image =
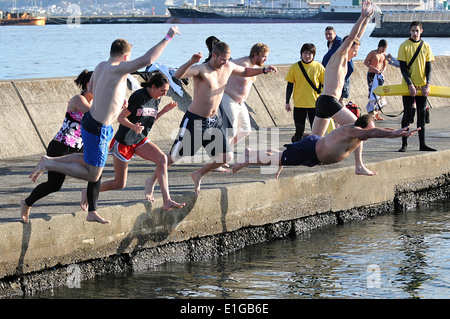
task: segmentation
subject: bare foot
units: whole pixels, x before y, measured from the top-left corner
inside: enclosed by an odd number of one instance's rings
[[[380,121],[384,121],[384,119],[380,117],[378,113],[375,115],[375,120]]]
[[[100,216],[98,214],[96,211],[89,211],[86,220],[89,222],[97,222],[103,224],[109,223],[111,222],[104,219]]]
[[[83,189],[81,192],[81,198],[80,205],[83,211],[88,212],[88,202],[87,198],[86,189]]]
[[[232,166],[232,172],[235,173],[236,173],[243,168],[248,166],[250,164],[248,163],[237,163]]]
[[[223,173],[228,172],[230,171],[222,166],[221,167],[214,169],[213,172],[225,172]]]
[[[248,148],[246,148],[243,154],[238,158],[236,163],[232,166],[232,172],[235,173],[242,169],[243,168],[249,165],[249,155],[251,150]]]
[[[191,173],[191,178],[193,179],[194,183],[194,189],[197,195],[199,195],[200,191],[201,180],[202,178],[198,172],[195,172]]]
[[[145,196],[148,201],[153,202],[155,200],[153,195],[154,189],[155,184],[151,177],[147,179],[145,183]]]
[[[276,178],[277,180],[279,176],[283,168],[283,167],[284,166],[280,165],[276,173]]]
[[[29,206],[26,204],[24,199],[23,198],[20,202],[21,212],[21,218],[22,222],[26,224],[29,223],[29,215],[31,208],[31,206]]]
[[[42,156],[40,161],[36,166],[33,171],[29,176],[30,179],[34,182],[43,174],[45,170],[44,167],[44,162],[45,162],[47,158],[46,156]]]
[[[164,211],[169,211],[173,209],[179,209],[187,205],[185,204],[187,203],[181,203],[181,204],[174,201],[170,199],[164,203],[163,208]]]
[[[373,172],[365,167],[366,166],[362,166],[360,167],[355,169],[355,174],[358,175],[374,176],[378,174],[378,172]]]

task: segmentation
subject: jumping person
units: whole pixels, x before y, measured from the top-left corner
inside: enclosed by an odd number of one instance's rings
[[[88,85],[92,75],[92,71],[83,70],[75,80],[76,85],[81,89],[81,93],[72,97],[68,103],[64,121],[62,126],[51,142],[49,144],[47,148],[47,156],[53,157],[62,156],[74,153],[82,153],[83,143],[81,136],[81,121],[84,114],[90,110],[92,99],[92,94],[87,91]],[[52,193],[60,190],[65,180],[66,174],[53,171],[49,171],[47,181],[38,185],[26,199],[22,199],[20,203],[21,209],[21,220],[25,223],[29,223],[29,216],[32,205],[40,199]]]
[[[360,45],[359,40],[362,36],[370,20],[373,13],[373,9],[370,0],[367,0],[362,2],[362,8],[361,15],[353,27],[350,33],[345,39],[342,44],[332,56],[326,66],[323,91],[316,102],[316,116],[313,123],[312,132],[313,135],[323,136],[329,124],[331,118],[340,125],[354,123],[357,117],[347,108],[342,105],[339,101],[347,72],[348,61],[357,55]],[[360,143],[358,149],[354,151],[356,164],[355,173],[359,175],[366,175],[371,176],[375,174],[365,167],[362,161],[362,143]]]
[[[214,46],[211,59],[203,64],[195,65],[203,58],[201,53],[194,54],[186,63],[179,67],[175,73],[175,77],[180,78],[192,77],[194,86],[192,102],[181,121],[179,134],[173,144],[168,157],[168,167],[184,156],[193,156],[203,146],[212,160],[204,166],[191,174],[194,184],[194,191],[199,195],[202,178],[211,171],[232,160],[233,154],[230,150],[222,124],[217,114],[219,106],[228,80],[232,74],[240,76],[249,77],[278,71],[272,66],[261,68],[247,68],[236,64],[230,61],[230,48],[225,42],[219,42]],[[152,190],[156,181],[156,173],[146,182]]]
[[[398,130],[387,128],[376,128],[373,122],[373,117],[367,114],[358,118],[354,124],[347,124],[339,127],[332,131],[324,137],[313,135],[306,137],[298,142],[286,145],[286,149],[282,151],[275,149],[271,149],[260,151],[246,149],[245,153],[243,158],[238,159],[237,163],[233,165],[232,169],[234,173],[249,165],[274,165],[279,167],[276,173],[276,179],[284,166],[293,166],[302,165],[312,167],[316,165],[337,163],[343,160],[352,152],[359,147],[362,141],[372,138],[393,138],[410,136],[421,129],[419,128],[408,132],[408,126]]]
[[[70,176],[88,181],[87,196],[89,206],[87,220],[102,223],[110,223],[97,214],[97,204],[101,181],[101,176],[106,162],[108,151],[108,142],[112,139],[113,131],[111,124],[117,118],[125,103],[126,85],[127,74],[138,70],[154,62],[162,53],[171,39],[180,32],[177,27],[171,27],[164,39],[157,44],[142,56],[134,60],[130,60],[132,45],[124,39],[115,40],[112,44],[109,59],[100,63],[95,69],[90,83],[90,87],[94,97],[91,109],[83,118],[82,125],[82,136],[84,144],[84,156],[76,154],[55,158],[43,156],[29,177],[35,182],[44,171],[51,170],[65,173]]]
[[[118,118],[120,125],[110,145],[110,152],[113,156],[115,179],[101,182],[100,192],[125,188],[127,182],[128,168],[128,163],[135,154],[156,164],[156,172],[161,189],[163,200],[163,210],[166,211],[173,209],[184,207],[185,203],[180,204],[172,200],[170,197],[167,172],[167,158],[157,145],[151,142],[147,136],[156,120],[164,114],[178,105],[175,101],[168,104],[158,113],[158,108],[161,97],[165,96],[170,87],[169,80],[163,73],[156,73],[148,81],[141,83],[142,88],[134,92],[129,98],[127,108],[123,109]],[[88,206],[86,195],[86,190],[82,190],[82,194],[81,207],[87,212]],[[153,197],[149,198],[146,193],[147,200],[154,201]]]

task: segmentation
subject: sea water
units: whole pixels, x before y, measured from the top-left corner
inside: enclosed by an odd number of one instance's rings
[[[86,25],[63,24],[59,25],[33,26],[0,26],[0,51],[2,56],[0,66],[0,80],[76,76],[84,69],[93,70],[98,63],[109,58],[110,44],[117,38],[126,38],[133,46],[132,59],[143,54],[163,38],[171,25],[167,24],[114,24]],[[258,24],[186,24],[178,25],[181,35],[174,38],[157,61],[171,68],[177,68],[186,62],[194,53],[201,52],[205,58],[208,54],[204,39],[213,35],[230,45],[232,59],[248,55],[252,45],[259,42],[265,43],[271,48],[267,64],[292,64],[300,59],[300,48],[305,43],[314,43],[317,49],[316,60],[321,61],[327,50],[324,31],[328,23]],[[377,48],[379,38],[369,37],[375,25],[370,23],[363,37],[357,60],[363,60],[370,51]],[[442,38],[426,38],[425,40],[430,44],[434,55],[450,55],[450,42]],[[389,52],[396,57],[399,45],[409,36],[409,31],[405,30],[405,38],[387,38]],[[353,24],[341,23],[334,25],[338,35],[343,37],[350,32]]]
[[[428,207],[401,212],[381,214],[373,218],[341,225],[329,225],[293,237],[248,247],[221,257],[198,262],[178,263],[168,263],[151,269],[130,274],[106,275],[93,280],[84,281],[76,288],[65,286],[37,294],[35,298],[89,298],[108,299],[112,298],[215,299],[400,299],[445,299],[450,298],[450,202],[432,204]]]

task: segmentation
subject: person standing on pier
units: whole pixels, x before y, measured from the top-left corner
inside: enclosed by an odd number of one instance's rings
[[[344,84],[348,68],[348,61],[356,56],[360,46],[359,40],[362,36],[373,14],[373,9],[370,0],[365,0],[362,4],[361,16],[352,28],[351,32],[345,39],[342,44],[332,56],[326,66],[323,91],[316,102],[316,116],[313,123],[312,132],[313,135],[324,136],[331,118],[340,125],[354,123],[357,117],[339,102]],[[362,161],[362,144],[361,142],[355,152],[355,160],[356,164],[355,173],[361,175],[373,176],[375,173],[366,168]]]
[[[425,120],[427,101],[427,97],[430,91],[431,71],[431,62],[435,60],[430,45],[421,39],[423,28],[421,23],[417,21],[413,21],[410,25],[410,33],[411,37],[402,43],[399,48],[397,58],[400,63],[400,67],[404,83],[409,87],[410,96],[402,96],[404,112],[402,122],[402,126],[409,125],[413,110],[413,105],[415,101],[417,112],[417,127],[420,127],[419,135],[420,151],[437,151],[425,144]],[[402,139],[402,146],[398,152],[407,152],[407,136]],[[418,87],[421,91],[422,95],[418,97],[417,92]]]
[[[286,94],[286,102],[285,107],[287,112],[291,112],[290,100],[293,92],[294,109],[293,107],[293,115],[295,127],[295,133],[292,138],[292,142],[296,142],[302,139],[305,130],[306,118],[307,116],[311,127],[312,127],[315,116],[315,104],[318,97],[320,95],[324,80],[325,69],[321,63],[314,61],[316,50],[315,44],[310,43],[304,43],[300,51],[301,60],[291,65],[285,79],[287,81]]]
[[[50,170],[64,173],[70,176],[88,181],[87,191],[88,209],[87,221],[103,223],[110,223],[97,214],[97,203],[100,190],[102,172],[106,162],[108,151],[108,143],[113,137],[112,123],[117,117],[126,104],[126,83],[127,75],[153,63],[158,58],[175,35],[179,33],[179,29],[175,26],[170,28],[165,38],[140,57],[134,60],[130,59],[132,48],[131,44],[125,39],[117,39],[111,44],[110,58],[106,61],[99,63],[94,72],[90,82],[90,90],[93,95],[92,108],[83,116],[82,127],[82,135],[84,146],[84,155],[74,154],[61,157],[52,157],[44,156],[29,176],[34,183],[44,172]]]
[[[212,160],[195,172],[191,173],[196,194],[199,194],[202,179],[206,174],[232,160],[234,154],[230,149],[220,118],[217,113],[228,81],[232,74],[244,77],[251,77],[272,72],[277,72],[276,68],[272,66],[261,68],[249,68],[238,65],[230,60],[230,48],[225,42],[219,42],[214,46],[211,59],[204,63],[196,65],[202,58],[202,53],[194,54],[186,63],[179,67],[175,73],[176,78],[193,78],[194,87],[193,92],[193,99],[180,123],[179,133],[173,144],[168,157],[168,167],[184,157],[195,155],[202,145]],[[156,174],[154,174],[145,182],[152,190],[156,181]]]
[[[364,61],[364,65],[368,67],[367,80],[368,84],[369,96],[368,94],[369,101],[366,107],[369,114],[373,116],[375,120],[385,120],[379,116],[379,112],[381,109],[382,105],[379,104],[381,99],[380,99],[374,94],[372,92],[375,87],[383,85],[385,80],[384,77],[384,73],[387,67],[388,63],[386,51],[388,46],[386,40],[383,39],[378,42],[378,48],[369,52]]]

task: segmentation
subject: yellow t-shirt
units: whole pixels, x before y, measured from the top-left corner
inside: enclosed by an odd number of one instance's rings
[[[294,106],[302,108],[315,108],[315,103],[319,95],[310,85],[304,76],[297,62],[290,67],[290,68],[285,78],[285,80],[294,84],[293,94]],[[308,76],[314,85],[318,88],[321,83],[323,86],[324,79],[325,69],[321,63],[315,61],[305,64],[302,60],[302,64]]]
[[[420,51],[415,60],[411,66],[408,72],[412,81],[414,85],[418,86],[422,86],[426,84],[425,70],[425,66],[426,62],[434,61],[434,57],[432,53],[431,49],[428,43],[424,42],[424,43]],[[416,51],[421,41],[415,42],[410,39],[408,39],[400,45],[397,58],[399,61],[403,61],[407,64],[410,62]],[[407,83],[406,82],[403,78],[403,83]]]

